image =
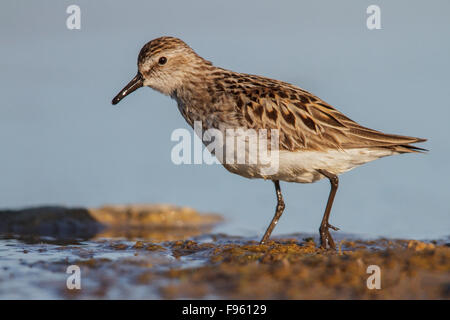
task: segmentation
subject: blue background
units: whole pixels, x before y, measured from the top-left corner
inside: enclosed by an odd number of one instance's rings
[[[201,1],[23,1],[3,0],[0,13],[0,208],[11,208],[47,204],[78,206],[98,206],[107,204],[160,202],[191,206],[199,210],[222,213],[229,222],[219,229],[235,235],[261,236],[272,217],[275,205],[273,183],[260,180],[248,180],[229,173],[219,165],[174,165],[169,158],[174,143],[169,138],[175,128],[188,128],[172,100],[148,88],[140,89],[116,107],[110,105],[111,98],[136,74],[136,59],[141,46],[151,39],[164,35],[179,36],[202,56],[219,66],[237,71],[262,75],[290,82],[314,93],[363,125],[387,132],[429,138],[422,146],[432,150],[428,155],[403,155],[378,160],[343,175],[330,221],[345,232],[376,236],[438,238],[449,234],[450,221],[449,182],[450,93],[449,86],[450,64],[450,1],[438,1]],[[317,231],[329,191],[328,181],[307,185],[282,183],[287,209],[274,234]],[[71,3],[81,6],[81,30],[67,30],[66,25],[66,9]],[[373,3],[381,7],[381,30],[368,30],[366,8]]]

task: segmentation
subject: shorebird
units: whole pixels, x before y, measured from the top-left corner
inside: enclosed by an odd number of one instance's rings
[[[182,40],[172,37],[160,37],[145,44],[138,55],[138,73],[117,95],[112,101],[113,106],[140,87],[148,86],[176,100],[179,110],[187,122],[193,127],[194,121],[201,121],[203,129],[214,128],[220,130],[228,128],[262,129],[279,130],[279,167],[277,172],[271,175],[265,175],[253,165],[236,165],[223,163],[224,167],[230,172],[249,178],[260,178],[272,180],[275,187],[277,202],[275,214],[260,243],[266,243],[284,210],[285,206],[280,187],[280,181],[304,183],[312,183],[326,177],[332,185],[319,230],[321,248],[335,248],[335,243],[328,229],[340,230],[329,223],[329,218],[339,181],[338,175],[360,165],[379,158],[396,154],[422,152],[427,150],[411,145],[426,139],[384,133],[362,126],[316,96],[292,84],[260,76],[235,72],[218,67],[200,56]]]

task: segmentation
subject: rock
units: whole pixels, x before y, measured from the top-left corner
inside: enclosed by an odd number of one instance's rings
[[[435,245],[431,243],[427,243],[416,240],[410,240],[408,243],[408,249],[411,249],[417,251],[429,250],[433,250],[435,247]]]
[[[22,235],[50,236],[62,239],[90,238],[101,232],[111,235],[118,232],[123,236],[135,234],[144,234],[149,230],[162,230],[166,231],[172,229],[198,229],[214,225],[223,220],[220,216],[212,214],[201,214],[193,209],[168,205],[118,205],[92,209],[80,208],[70,208],[53,206],[30,208],[15,210],[8,210],[0,211],[0,232]]]

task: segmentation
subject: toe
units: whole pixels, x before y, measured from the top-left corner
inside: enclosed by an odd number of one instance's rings
[[[339,228],[334,226],[330,224],[328,224],[328,228],[330,228],[334,230],[335,231],[341,230]]]

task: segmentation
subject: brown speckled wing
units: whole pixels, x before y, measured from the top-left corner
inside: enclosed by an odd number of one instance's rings
[[[278,129],[280,136],[280,150],[294,151],[305,150],[315,150],[319,151],[331,149],[342,149],[387,147],[403,152],[413,152],[421,149],[409,145],[410,143],[421,142],[426,139],[387,134],[364,127],[353,121],[331,106],[317,97],[295,86],[274,80],[263,78],[253,79],[253,86],[249,86],[236,95],[236,104],[237,112],[241,114],[242,124],[248,128]]]

